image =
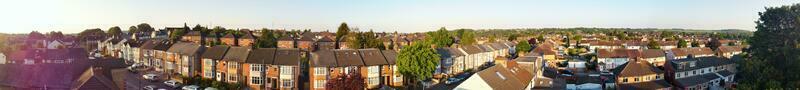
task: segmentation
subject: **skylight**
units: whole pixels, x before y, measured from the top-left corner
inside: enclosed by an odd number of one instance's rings
[[[506,79],[503,75],[498,72],[495,72],[497,76],[501,78],[502,80],[506,80]]]

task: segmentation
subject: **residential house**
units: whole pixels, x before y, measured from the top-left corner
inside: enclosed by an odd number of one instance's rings
[[[181,37],[181,41],[183,41],[195,43],[202,44],[201,42],[205,41],[203,36],[201,34],[203,33],[199,31],[189,31],[189,32]]]
[[[300,37],[297,41],[297,48],[299,48],[303,50],[311,50],[315,44],[315,41],[313,36],[304,36]]]
[[[721,57],[698,57],[696,58],[687,58],[669,61],[669,63],[665,65],[666,77],[668,81],[672,82],[676,89],[689,90],[703,90],[712,89],[710,90],[724,89],[729,86],[735,83],[734,81],[735,73],[735,63],[731,60]]]
[[[641,57],[642,59],[651,63],[655,65],[653,66],[663,66],[663,65],[666,61],[666,54],[664,50],[658,49],[643,49],[645,50],[641,50]]]
[[[233,46],[237,46],[238,45],[237,42],[238,42],[237,38],[234,34],[228,33],[230,34],[227,34],[224,36],[220,38],[220,41],[225,45]]]
[[[336,44],[334,40],[328,37],[324,37],[320,38],[317,42],[317,46],[316,44],[317,49],[325,50],[332,49],[336,49]]]
[[[248,57],[243,66],[243,75],[245,75],[247,83],[246,83],[249,89],[252,90],[267,90],[268,88],[272,88],[272,83],[274,82],[266,82],[270,80],[266,80],[268,70],[273,71],[278,71],[275,69],[268,69],[270,64],[271,65],[272,65],[275,59],[275,53],[277,49],[273,48],[260,48],[252,50]]]
[[[225,55],[221,60],[216,63],[216,71],[218,75],[217,76],[223,78],[218,78],[217,80],[230,83],[237,83],[241,81],[246,79],[243,79],[244,75],[242,73],[242,64],[244,64],[248,57],[251,51],[250,47],[230,47]]]
[[[277,47],[280,48],[295,48],[295,42],[294,38],[291,37],[293,36],[286,36],[279,38],[277,42]]]
[[[298,90],[300,86],[299,82],[300,70],[300,62],[304,55],[300,49],[282,48],[278,48],[275,54],[275,59],[272,65],[270,65],[267,78],[274,81],[269,82],[276,86],[271,89],[288,90]]]
[[[360,67],[360,72],[361,76],[366,80],[364,80],[366,84],[365,88],[368,89],[373,89],[380,88],[378,87],[385,84],[381,82],[382,78],[382,73],[386,70],[382,68],[389,66],[389,64],[384,56],[381,51],[382,50],[374,49],[359,49],[358,51],[364,63],[364,65]]]
[[[648,62],[644,60],[638,60],[634,59],[612,70],[612,71],[615,76],[615,88],[621,90],[668,90],[672,89],[672,85],[664,79],[664,71],[661,70],[653,66]]]
[[[167,63],[168,69],[174,69],[174,72],[184,76],[193,77],[191,76],[199,75],[201,75],[196,72],[200,72],[201,66],[201,55],[205,50],[207,48],[197,43],[182,42],[174,44],[173,45],[168,51],[170,55],[172,60],[168,60],[168,61],[172,61]]]
[[[478,72],[465,80],[459,85],[454,89],[459,90],[473,89],[477,90],[522,90],[527,89],[533,78],[533,74],[516,66],[510,67],[497,66],[493,66]]]
[[[466,71],[465,64],[465,53],[461,52],[458,48],[449,47],[446,47],[442,48],[438,48],[436,49],[440,56],[440,65],[438,65],[437,69],[435,73],[435,74],[454,75],[464,72],[465,69]]]
[[[310,81],[309,80],[310,88],[313,90],[325,90],[327,81],[339,76],[340,72],[338,68],[336,57],[333,50],[327,49],[321,49],[323,50],[318,50],[314,52],[310,53],[309,68],[309,73],[308,73]]]
[[[705,57],[714,56],[714,51],[709,48],[697,47],[691,47],[689,48],[676,48],[670,49],[670,50],[668,54],[671,54],[673,60],[676,59],[682,59],[690,57],[688,56],[697,57]]]
[[[382,75],[385,78],[383,82],[388,84],[388,86],[392,86],[396,87],[403,86],[403,78],[402,74],[399,73],[396,64],[397,56],[397,52],[392,50],[381,50],[382,53],[386,59],[388,65],[385,66],[383,71],[384,71]]]
[[[617,67],[629,61],[629,58],[637,58],[633,55],[637,55],[639,54],[638,50],[620,49],[597,49],[596,51],[597,55],[598,69],[601,71],[608,71]]]
[[[237,45],[239,46],[246,47],[253,46],[255,44],[256,38],[250,33],[245,33],[244,35],[238,38],[237,39]]]
[[[742,53],[742,49],[746,47],[747,46],[743,46],[742,45],[738,46],[721,46],[716,49],[718,50],[715,50],[716,55],[718,56],[727,57],[725,58],[730,58],[735,55]]]
[[[211,47],[207,47],[205,51],[201,56],[202,60],[201,67],[201,72],[203,77],[205,78],[209,78],[214,79],[219,81],[223,78],[221,73],[217,72],[217,63],[219,63],[224,58],[228,51],[230,47],[231,46],[223,45],[218,45]]]

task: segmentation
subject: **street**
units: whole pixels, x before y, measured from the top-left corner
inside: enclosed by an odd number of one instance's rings
[[[179,88],[172,88],[163,83],[165,81],[169,79],[162,73],[157,72],[152,69],[146,69],[137,69],[136,71],[140,73],[126,72],[127,73],[124,80],[125,80],[125,89],[130,90],[143,90],[143,87],[150,85],[155,85],[157,90],[159,89],[166,90],[179,90]],[[157,74],[159,79],[157,81],[153,81],[147,80],[142,77],[142,75],[147,74]]]

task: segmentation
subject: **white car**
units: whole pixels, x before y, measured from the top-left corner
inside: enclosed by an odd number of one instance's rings
[[[147,74],[143,75],[143,77],[144,79],[153,81],[157,80],[158,75],[154,74]]]
[[[203,90],[219,90],[217,89],[212,87],[208,87]]]
[[[149,85],[142,88],[144,90],[155,90],[156,88],[156,86],[154,85]]]
[[[168,86],[175,88],[177,88],[181,86],[179,82],[176,80],[167,80],[169,81],[165,81],[164,84],[166,84]]]
[[[200,90],[200,87],[196,85],[188,85],[190,86],[185,86],[181,89],[184,90]]]

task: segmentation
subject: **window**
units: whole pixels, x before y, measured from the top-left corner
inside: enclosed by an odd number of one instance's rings
[[[368,85],[375,85],[379,84],[379,78],[377,77],[369,77],[368,80],[369,84],[368,82]]]
[[[628,82],[628,79],[626,78],[621,81],[624,83]]]
[[[282,87],[285,88],[291,88],[293,84],[293,81],[289,79],[282,79]]]
[[[315,75],[327,75],[328,71],[327,68],[323,67],[317,67],[315,68],[314,69]]]
[[[393,80],[394,82],[398,82],[402,81],[402,77],[399,75],[394,75]]]
[[[238,68],[239,64],[238,66],[238,63],[232,62],[230,64],[229,62],[227,66],[229,66],[227,67],[233,69]]]
[[[292,67],[288,66],[280,66],[280,71],[281,69],[280,74],[283,75],[292,75]]]
[[[677,78],[681,77],[681,74],[676,74],[676,78]]]
[[[264,81],[262,77],[254,76],[256,77],[251,77],[251,84],[258,85],[264,84],[263,83]]]
[[[261,64],[252,64],[251,67],[251,71],[260,72],[264,70],[263,67],[263,65]]]
[[[326,80],[316,80],[314,86],[316,88],[324,88],[326,83]]]
[[[380,72],[378,71],[380,71],[378,66],[372,66],[368,68],[369,72],[369,73],[376,74]]]
[[[503,75],[498,72],[495,72],[497,76],[503,80],[507,80],[506,79]]]
[[[236,82],[238,79],[238,75],[233,74],[229,74],[228,77],[229,77],[229,81],[234,82]]]
[[[634,78],[634,81],[638,82],[639,80],[639,78]]]

